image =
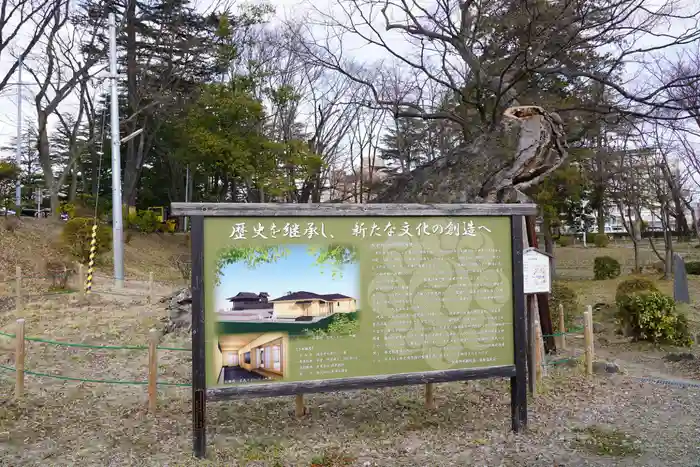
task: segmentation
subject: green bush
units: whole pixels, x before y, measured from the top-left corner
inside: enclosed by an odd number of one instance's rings
[[[700,261],[689,261],[691,262],[686,262],[685,265],[686,273],[690,275],[700,275]]]
[[[594,261],[594,280],[604,280],[618,277],[620,275],[621,271],[620,263],[615,259],[609,256],[603,256],[599,257],[596,257]]]
[[[337,313],[331,317],[329,325],[326,329],[315,329],[313,330],[305,329],[304,334],[308,336],[315,336],[319,337],[328,336],[344,336],[356,334],[359,330],[358,312],[352,313]]]
[[[609,238],[606,234],[602,233],[596,233],[594,237],[594,243],[596,247],[601,248],[607,247],[609,243]]]
[[[573,243],[573,238],[570,236],[560,236],[558,240],[559,245],[562,247],[567,247],[572,245]]]
[[[160,224],[154,211],[143,210],[127,215],[129,229],[130,228],[145,233],[151,233],[156,232]]]
[[[63,244],[67,248],[71,255],[75,257],[81,262],[86,263],[89,261],[92,232],[94,221],[92,218],[88,218],[76,217],[78,218],[69,219],[65,224],[61,235]],[[102,225],[98,225],[97,234],[97,255],[111,250],[112,242],[112,231],[108,226]]]
[[[550,298],[550,309],[554,310],[558,309],[559,304],[563,305],[565,311],[574,310],[578,309],[578,298],[575,291],[568,286],[558,281],[553,281]]]
[[[632,337],[638,340],[645,340],[657,343],[663,343],[684,346],[692,346],[692,340],[689,333],[687,319],[685,315],[676,310],[676,305],[673,298],[657,291],[643,291],[630,294],[621,302],[621,306],[618,310],[618,321],[627,327]]]
[[[579,304],[577,294],[572,288],[558,281],[553,281],[550,297],[550,308],[553,319],[559,315],[559,305],[561,304],[564,310],[565,322],[568,329],[574,316],[578,316]]]
[[[649,279],[641,277],[636,278],[630,278],[619,283],[616,290],[615,300],[618,307],[620,307],[622,302],[628,298],[628,296],[637,292],[647,291],[654,292],[658,292],[658,289],[653,281]]]

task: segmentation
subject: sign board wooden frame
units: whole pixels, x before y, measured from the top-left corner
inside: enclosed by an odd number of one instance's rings
[[[510,378],[512,431],[518,432],[527,426],[526,316],[523,283],[523,216],[536,215],[537,209],[535,204],[456,204],[434,205],[402,204],[252,204],[225,203],[171,203],[172,215],[191,217],[191,248],[192,262],[191,275],[192,297],[192,379],[193,401],[193,449],[195,457],[202,458],[206,456],[206,405],[208,401],[280,396],[406,385],[410,385],[491,378]],[[514,365],[466,369],[456,369],[374,376],[291,382],[264,383],[207,389],[206,382],[204,319],[204,218],[209,216],[228,217],[335,217],[436,217],[493,216],[510,218],[511,232]]]
[[[552,256],[533,247],[523,249],[523,272],[524,294],[530,294],[551,293],[552,276],[551,273],[551,264]]]

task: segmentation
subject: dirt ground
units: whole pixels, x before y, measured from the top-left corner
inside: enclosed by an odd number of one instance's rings
[[[511,434],[508,382],[497,380],[436,385],[436,410],[424,409],[422,386],[306,396],[310,415],[296,420],[293,397],[209,404],[209,460],[192,460],[190,389],[185,387],[160,387],[158,412],[154,417],[146,411],[147,390],[144,385],[82,383],[28,375],[26,379],[26,396],[19,402],[13,400],[13,374],[0,369],[0,466],[187,466],[191,465],[340,467],[345,466],[533,466],[660,466],[700,467],[700,358],[671,363],[663,358],[677,349],[630,343],[616,336],[608,315],[602,311],[593,318],[601,326],[596,336],[596,353],[604,360],[619,363],[622,373],[584,377],[581,365],[559,365],[551,367],[535,398],[529,400],[529,430],[519,435]],[[162,329],[163,305],[146,305],[147,283],[134,278],[118,296],[105,276],[98,280],[96,295],[82,302],[66,295],[34,300],[19,314],[12,308],[0,312],[0,331],[13,332],[16,318],[26,319],[26,334],[56,341],[122,345],[145,345],[150,328]],[[141,350],[115,350],[63,347],[41,342],[28,342],[26,368],[34,372],[88,379],[146,381],[148,352]],[[579,294],[580,308],[571,312],[580,315],[586,304],[611,303],[618,280],[593,282],[582,273],[591,272],[594,256],[609,253],[629,260],[629,248],[618,246],[606,249],[558,248],[557,271]],[[159,381],[189,383],[191,362],[188,351],[159,351]],[[634,378],[643,376],[697,382],[698,386],[645,383]],[[165,335],[162,346],[189,348],[189,335]],[[697,324],[696,305],[700,300],[700,281],[691,278],[692,319]],[[569,337],[570,355],[580,355],[582,338]],[[175,285],[166,281],[158,283],[157,296],[168,294]],[[0,351],[0,365],[12,366],[12,353]],[[12,346],[12,340],[0,337],[0,348]],[[171,253],[155,253],[162,265]],[[143,260],[135,269],[146,271],[152,268]],[[700,356],[697,347],[682,350]],[[670,281],[659,285],[670,292]],[[144,245],[152,247],[152,240],[143,238]],[[169,272],[162,266],[162,277]]]

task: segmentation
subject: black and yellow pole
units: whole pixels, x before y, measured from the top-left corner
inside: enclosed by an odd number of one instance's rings
[[[86,294],[91,293],[95,259],[97,246],[96,238],[98,225],[95,223],[92,228],[92,232],[91,239],[89,260],[88,267],[87,276],[85,284],[85,290]]]

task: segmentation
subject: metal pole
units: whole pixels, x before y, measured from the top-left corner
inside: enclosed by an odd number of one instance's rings
[[[114,13],[109,13],[109,48],[111,91],[111,140],[112,174],[112,208],[113,242],[114,282],[115,288],[122,288],[124,279],[123,249],[122,204],[121,176],[120,141],[118,102],[117,58],[116,35],[116,21]]]
[[[18,60],[18,74],[17,97],[17,131],[16,154],[16,163],[18,168],[21,167],[21,155],[22,133],[22,75],[23,61],[21,55]],[[21,181],[19,175],[16,181],[15,200],[15,208],[18,215],[21,213]]]
[[[186,177],[185,198],[185,202],[189,202],[189,179],[190,175],[189,168],[189,163],[186,168]],[[188,224],[188,218],[186,215],[184,218],[184,232],[187,232]]]

